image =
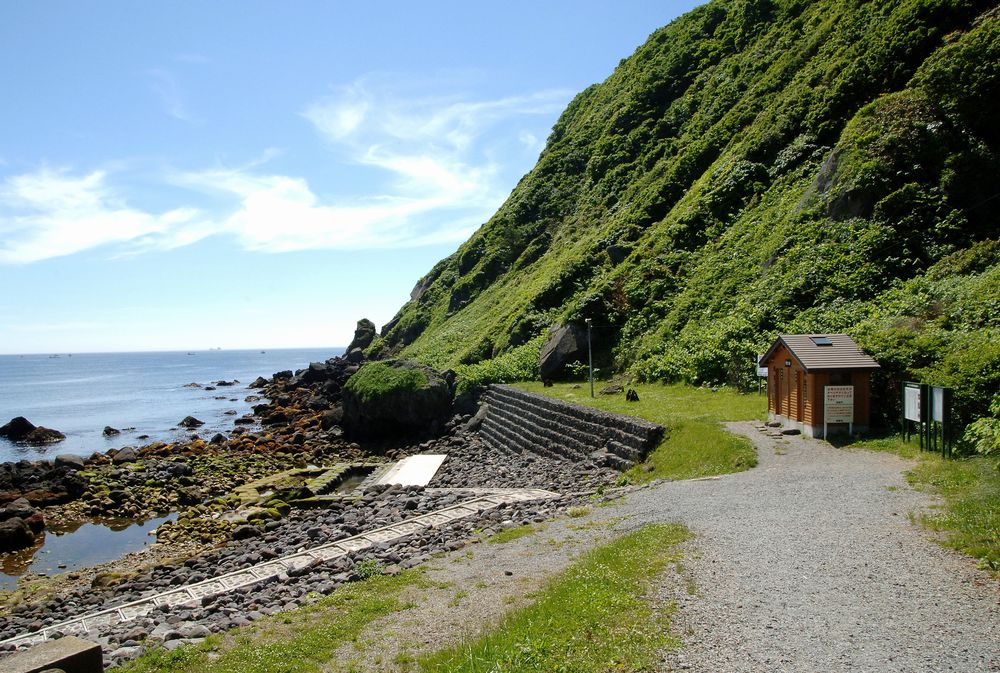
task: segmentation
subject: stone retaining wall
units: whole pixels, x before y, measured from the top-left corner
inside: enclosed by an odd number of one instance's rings
[[[527,451],[550,457],[573,461],[593,460],[623,470],[642,460],[662,439],[664,428],[651,422],[629,416],[613,414],[535,394],[505,385],[492,385],[482,397],[486,413],[479,431],[484,441],[495,450],[518,452]]]

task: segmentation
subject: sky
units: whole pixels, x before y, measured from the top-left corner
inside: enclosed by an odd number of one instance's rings
[[[367,317],[380,326],[392,318],[418,279],[487,220],[536,161],[554,122],[575,93],[604,79],[656,29],[694,6],[697,2],[556,0],[541,2],[326,2],[76,0],[0,3],[0,309],[0,353],[34,353],[346,346],[358,318]]]

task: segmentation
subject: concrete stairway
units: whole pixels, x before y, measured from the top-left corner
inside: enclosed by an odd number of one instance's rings
[[[643,459],[661,440],[664,430],[661,426],[633,417],[613,414],[531,393],[510,386],[492,385],[483,396],[486,412],[479,432],[486,444],[495,450],[519,452],[528,451],[552,458],[574,461],[596,460],[622,470]]]

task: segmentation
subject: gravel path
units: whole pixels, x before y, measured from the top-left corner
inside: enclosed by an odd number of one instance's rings
[[[663,669],[715,672],[956,672],[1000,671],[1000,592],[997,582],[967,558],[930,542],[927,532],[911,523],[907,514],[931,505],[932,499],[907,487],[902,474],[909,464],[891,454],[839,450],[824,443],[796,436],[777,441],[762,434],[750,423],[734,423],[729,430],[749,436],[758,448],[760,465],[752,471],[713,479],[668,483],[634,493],[616,514],[628,513],[628,527],[652,521],[680,521],[697,536],[688,545],[685,574],[695,583],[694,595],[685,579],[667,573],[661,596],[681,604],[674,625],[685,641],[684,649],[667,655]]]

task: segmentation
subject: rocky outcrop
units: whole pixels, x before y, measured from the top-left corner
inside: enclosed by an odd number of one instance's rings
[[[362,319],[357,322],[354,336],[345,353],[350,353],[356,349],[364,350],[371,344],[377,334],[376,326],[373,322],[367,319]]]
[[[453,383],[446,375],[424,365],[408,361],[371,362],[350,379],[343,392],[343,421],[345,430],[353,437],[386,437],[404,433],[439,434],[452,411]]]
[[[546,380],[561,377],[565,370],[565,366],[571,362],[585,360],[587,356],[587,333],[585,328],[572,324],[558,326],[549,331],[549,339],[542,350],[539,362],[539,371],[541,379]]]
[[[24,417],[20,416],[12,419],[6,424],[0,427],[0,436],[14,442],[36,445],[50,444],[64,440],[65,436],[62,432],[41,426],[36,426]]]
[[[513,387],[494,385],[482,397],[486,412],[479,432],[487,444],[501,450],[525,451],[572,461],[592,461],[624,470],[640,460],[656,447],[663,436],[664,428],[644,420],[628,416],[607,413],[588,407],[570,404],[551,398],[526,392]]]

